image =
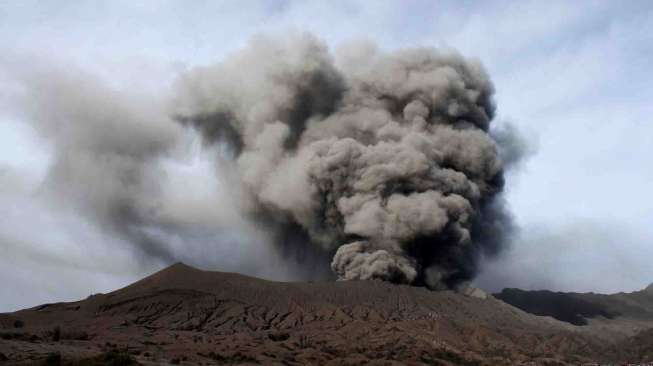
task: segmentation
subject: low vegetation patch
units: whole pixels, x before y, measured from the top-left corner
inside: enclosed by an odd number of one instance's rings
[[[131,355],[126,352],[118,351],[109,351],[94,357],[74,360],[69,360],[65,359],[58,353],[52,353],[47,356],[43,363],[43,366],[136,366],[140,364],[131,357]]]

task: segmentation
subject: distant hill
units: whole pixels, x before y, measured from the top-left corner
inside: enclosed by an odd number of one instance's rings
[[[493,296],[525,311],[536,315],[547,316],[576,325],[588,325],[592,320],[605,322],[606,319],[615,320],[609,324],[616,324],[624,322],[640,322],[646,327],[653,326],[653,285],[649,285],[646,289],[629,293],[607,294],[583,293],[572,293],[554,292],[545,290],[531,291],[509,288]]]
[[[404,365],[498,365],[528,362],[550,365],[578,364],[584,362],[650,361],[651,333],[645,296],[628,294],[608,295],[577,294],[566,296],[533,294],[535,298],[575,309],[571,314],[552,314],[548,306],[540,306],[536,310],[566,320],[587,319],[585,325],[579,326],[550,317],[530,314],[491,296],[485,297],[478,291],[466,291],[467,295],[450,291],[434,292],[426,289],[374,281],[295,283],[272,282],[231,273],[202,271],[182,264],[176,264],[127,287],[108,294],[98,294],[77,302],[48,304],[0,316],[0,365],[41,364],[132,364],[155,365],[165,364],[358,365],[363,364]],[[507,290],[507,301],[521,298],[521,307],[534,311],[528,296],[518,290]]]

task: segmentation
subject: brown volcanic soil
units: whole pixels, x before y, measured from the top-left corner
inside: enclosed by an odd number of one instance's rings
[[[371,281],[300,283],[272,282],[230,273],[201,271],[182,264],[177,264],[111,294],[94,295],[83,301],[43,305],[9,314],[0,314],[0,364],[43,364],[46,357],[53,352],[60,353],[63,361],[87,358],[86,364],[121,364],[104,358],[107,351],[118,350],[144,365],[176,364],[349,365],[483,365],[521,364],[556,365],[596,361],[651,361],[651,330],[639,332],[642,328],[632,327],[632,318],[621,324],[619,316],[583,326],[577,326],[550,318],[531,315],[492,297],[478,298],[448,291],[434,292],[421,288]]]

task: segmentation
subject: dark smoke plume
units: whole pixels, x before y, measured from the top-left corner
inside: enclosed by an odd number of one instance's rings
[[[42,137],[51,142],[51,161],[39,195],[54,199],[59,210],[76,209],[83,218],[148,263],[170,263],[180,260],[196,265],[283,280],[336,278],[343,279],[377,279],[422,285],[435,289],[454,287],[475,277],[481,258],[500,253],[513,226],[502,195],[505,169],[516,166],[528,148],[511,127],[489,129],[494,115],[493,86],[480,63],[453,53],[424,48],[384,53],[365,43],[342,48],[334,58],[324,44],[309,35],[292,35],[283,40],[255,38],[248,47],[216,65],[196,68],[178,76],[172,97],[116,91],[91,76],[65,68],[16,65],[16,78],[22,89],[16,105]],[[200,162],[189,172],[184,160],[199,158]]]
[[[442,52],[425,48],[383,53],[368,45],[345,48],[335,62],[324,44],[307,34],[280,41],[257,37],[247,48],[216,66],[197,68],[183,75],[177,83],[173,112],[177,120],[200,131],[207,145],[222,144],[230,147],[234,161],[225,163],[242,193],[241,209],[256,221],[275,227],[285,250],[319,257],[319,253],[332,256],[331,268],[340,279],[381,279],[395,282],[422,284],[434,289],[446,288],[474,278],[481,255],[497,255],[511,226],[510,217],[501,198],[504,166],[497,143],[489,132],[494,113],[493,86],[479,61],[465,59],[453,51]],[[518,149],[508,147],[506,158],[512,164]]]

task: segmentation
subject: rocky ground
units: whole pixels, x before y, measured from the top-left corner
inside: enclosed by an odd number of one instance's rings
[[[560,365],[596,362],[653,362],[653,315],[649,316],[649,304],[653,304],[653,291],[644,290],[633,296],[620,294],[621,300],[599,297],[603,303],[596,311],[579,316],[587,321],[582,325],[552,318],[551,309],[539,311],[543,316],[533,315],[479,291],[455,292],[434,292],[421,288],[371,281],[292,283],[272,282],[236,274],[201,271],[182,264],[177,264],[125,288],[108,294],[95,295],[79,302],[48,304],[0,316],[0,365],[167,365],[259,364],[266,365]],[[513,301],[519,306],[534,313],[532,308]]]

